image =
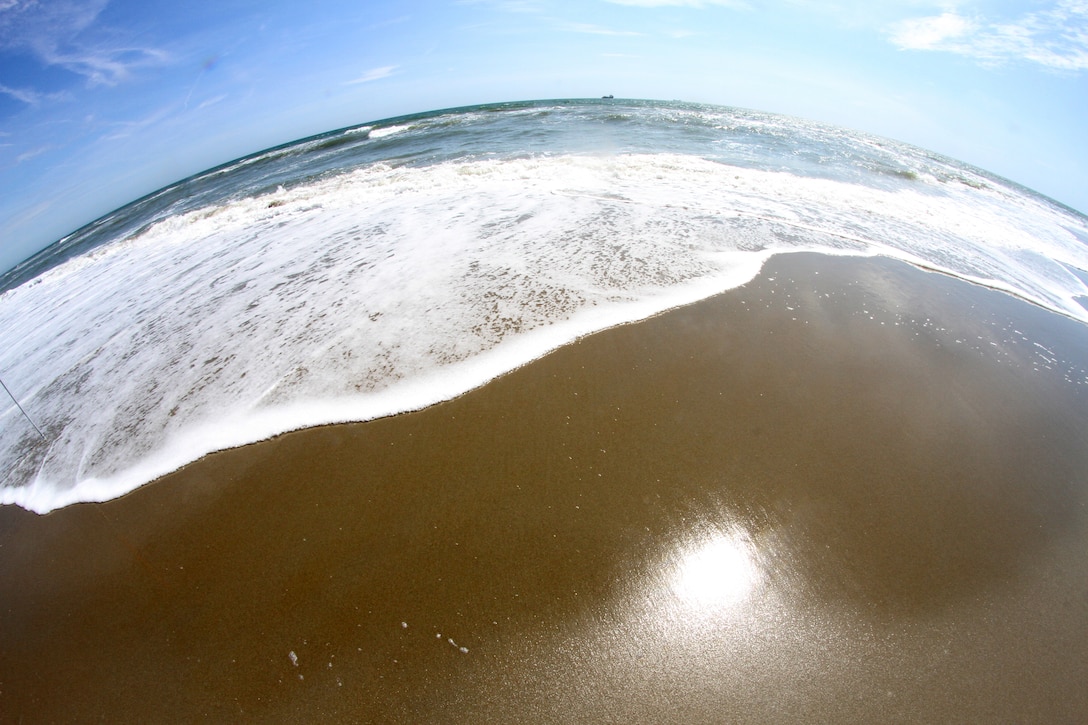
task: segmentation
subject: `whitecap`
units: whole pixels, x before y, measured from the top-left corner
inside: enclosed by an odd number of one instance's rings
[[[181,214],[58,267],[0,297],[0,371],[48,439],[38,437],[12,404],[0,411],[0,464],[8,473],[0,499],[42,513],[71,503],[113,498],[208,453],[321,423],[366,420],[421,408],[458,395],[585,335],[701,299],[751,280],[771,254],[801,251],[891,256],[1013,293],[1062,314],[1088,322],[1088,311],[1078,301],[1088,289],[1070,269],[1088,269],[1085,220],[1010,187],[956,185],[888,190],[776,171],[745,169],[682,154],[631,154],[450,162],[415,169],[378,164],[313,183]]]

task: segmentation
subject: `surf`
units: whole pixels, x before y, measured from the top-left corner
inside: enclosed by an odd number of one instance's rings
[[[112,499],[213,451],[239,446],[303,427],[389,416],[451,399],[587,334],[637,320],[740,286],[754,278],[770,255],[797,252],[892,257],[1014,294],[1054,312],[1088,323],[1088,311],[1078,301],[1088,290],[1076,271],[1088,269],[1085,218],[993,179],[971,183],[970,168],[952,175],[942,161],[872,183],[740,164],[690,153],[597,153],[469,155],[420,165],[377,162],[168,215],[70,260],[0,297],[0,328],[6,331],[0,366],[47,436],[44,443],[10,405],[0,418],[0,464],[8,472],[0,499],[42,513],[71,503]],[[424,123],[386,137],[382,142],[428,133]],[[248,173],[259,164],[235,164],[234,173]],[[519,107],[519,124],[534,118]],[[329,152],[310,143],[311,153]]]

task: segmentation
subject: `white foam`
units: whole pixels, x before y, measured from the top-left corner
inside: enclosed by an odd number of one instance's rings
[[[207,453],[321,423],[364,420],[417,409],[461,394],[583,335],[700,299],[751,280],[772,253],[807,250],[839,254],[887,254],[1011,291],[1056,311],[1088,321],[1088,312],[1074,300],[1088,290],[1064,265],[1088,270],[1088,251],[1070,229],[1088,235],[1082,219],[1012,190],[936,182],[894,192],[776,172],[745,170],[683,155],[576,156],[450,163],[424,168],[370,167],[306,186],[177,216],[68,263],[0,297],[0,372],[48,439],[43,443],[11,403],[0,407],[0,465],[8,473],[0,500],[43,512],[78,501],[101,501],[120,495]]]
[[[412,127],[410,124],[403,124],[369,130],[368,137],[374,139],[384,138],[407,130]]]

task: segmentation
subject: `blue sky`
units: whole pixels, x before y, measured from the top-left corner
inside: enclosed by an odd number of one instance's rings
[[[263,148],[327,130],[401,114],[476,103],[542,98],[601,96],[689,100],[760,109],[831,122],[917,144],[985,168],[1088,212],[1088,0],[446,0],[355,0],[167,2],[159,0],[0,0],[0,271],[101,215],[182,177]]]

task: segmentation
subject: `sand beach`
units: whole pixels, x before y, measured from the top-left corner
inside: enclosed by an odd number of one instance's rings
[[[774,256],[753,282],[705,301],[584,338],[454,400],[390,419],[304,430],[205,458],[115,501],[70,506],[42,516],[11,506],[0,509],[0,721],[7,722],[928,722],[1079,722],[1088,713],[1088,327],[998,292],[889,260],[805,254]]]

